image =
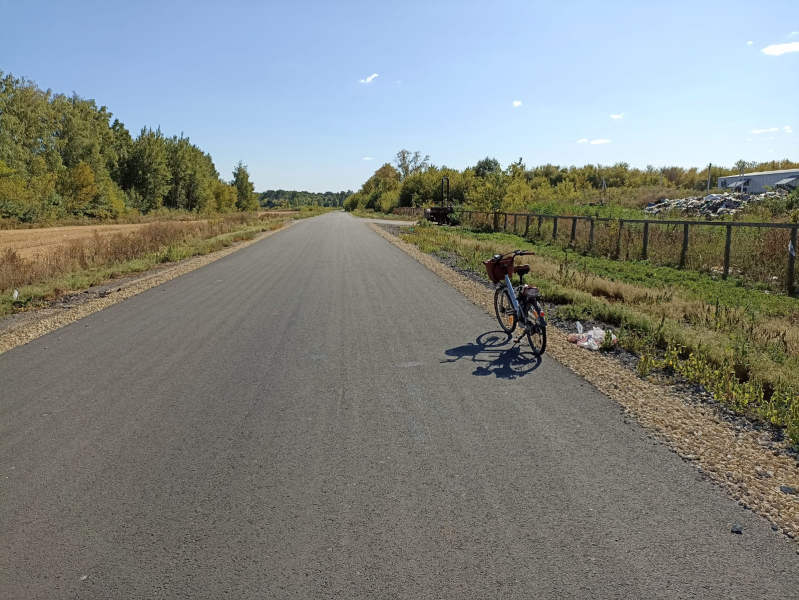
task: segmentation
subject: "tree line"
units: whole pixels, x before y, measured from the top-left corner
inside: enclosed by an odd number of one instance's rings
[[[262,206],[266,208],[294,208],[304,206],[342,207],[345,200],[354,193],[351,190],[347,191],[318,193],[302,191],[291,191],[279,189],[281,190],[270,190],[260,193],[259,197],[259,201]]]
[[[431,164],[429,156],[401,149],[392,163],[384,163],[357,191],[344,201],[345,210],[368,209],[389,212],[395,207],[417,207],[442,202],[442,177],[449,177],[450,199],[480,211],[502,211],[519,210],[544,203],[598,201],[607,193],[630,199],[630,205],[645,203],[653,194],[686,195],[704,192],[708,184],[708,168],[656,167],[649,165],[643,170],[622,162],[611,165],[560,166],[551,164],[529,167],[520,159],[504,168],[495,158],[487,157],[462,170]],[[785,161],[751,162],[740,161],[733,167],[713,165],[710,169],[710,188],[716,188],[719,177],[737,174],[743,169],[747,172],[799,168],[799,162]]]
[[[239,162],[228,182],[221,178],[210,155],[192,143],[187,136],[165,136],[159,128],[143,127],[135,138],[107,108],[74,93],[70,96],[40,89],[33,81],[0,72],[0,217],[17,219],[24,222],[41,221],[72,217],[113,218],[129,212],[146,213],[163,208],[202,212],[224,212],[255,210],[260,206],[246,166]]]

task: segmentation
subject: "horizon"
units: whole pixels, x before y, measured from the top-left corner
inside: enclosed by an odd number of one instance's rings
[[[506,166],[521,157],[528,166],[555,164],[563,167],[624,162],[636,168],[731,166],[738,160],[765,162],[799,157],[796,128],[799,82],[789,76],[799,71],[799,21],[775,28],[772,15],[792,7],[792,2],[770,1],[749,17],[741,33],[719,29],[718,7],[733,15],[744,3],[696,5],[679,1],[656,19],[630,2],[573,5],[555,8],[512,1],[495,8],[503,18],[487,22],[482,4],[445,2],[382,7],[352,1],[335,7],[320,3],[255,5],[239,2],[220,7],[207,3],[152,3],[108,8],[94,1],[65,6],[51,2],[31,2],[6,8],[7,22],[14,25],[0,42],[1,70],[58,93],[74,93],[107,107],[135,136],[143,126],[159,128],[168,136],[184,134],[211,156],[226,181],[239,159],[248,166],[257,190],[353,191],[402,148],[430,155],[433,164],[461,170],[488,156]]]

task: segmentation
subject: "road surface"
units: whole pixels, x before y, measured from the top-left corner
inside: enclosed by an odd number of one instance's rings
[[[0,356],[0,598],[454,598],[796,598],[799,587],[799,555],[762,518],[743,510],[635,424],[625,424],[618,406],[548,356],[539,363],[504,344],[493,319],[419,264],[347,214],[334,213],[303,221],[277,235]],[[732,523],[743,525],[743,536],[730,533]]]

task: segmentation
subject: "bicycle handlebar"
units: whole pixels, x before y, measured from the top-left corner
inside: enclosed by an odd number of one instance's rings
[[[514,257],[517,256],[534,255],[535,253],[530,250],[517,250],[503,254],[494,255],[493,260],[497,261],[509,256],[513,255]]]

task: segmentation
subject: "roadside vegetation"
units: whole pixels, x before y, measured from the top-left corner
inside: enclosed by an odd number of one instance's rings
[[[380,212],[373,209],[357,209],[350,211],[351,214],[357,217],[368,218],[373,218],[389,220],[408,221],[417,221],[419,218],[415,216]]]
[[[536,250],[537,255],[524,260],[531,264],[532,281],[540,287],[546,300],[556,305],[558,319],[599,321],[613,327],[621,347],[639,355],[638,372],[645,377],[656,370],[680,375],[706,389],[736,412],[783,429],[792,442],[799,445],[799,302],[784,295],[770,294],[740,278],[732,277],[725,281],[711,274],[682,270],[668,266],[657,266],[648,261],[622,262],[603,256],[587,256],[512,234],[479,232],[461,228],[435,227],[424,223],[401,236],[425,252],[455,260],[458,267],[486,276],[483,262],[495,254],[519,248]]]
[[[641,218],[641,210],[649,203],[665,198],[685,197],[704,192],[708,184],[708,167],[685,168],[676,166],[659,168],[649,165],[643,170],[622,162],[611,165],[564,166],[548,164],[528,167],[521,158],[504,169],[496,159],[487,157],[462,170],[433,165],[429,156],[401,149],[392,163],[384,163],[358,190],[344,201],[344,210],[368,209],[390,214],[394,207],[422,207],[443,201],[442,177],[449,177],[450,199],[467,209],[485,212],[531,212],[547,214],[592,216],[614,218]],[[748,171],[799,168],[799,163],[783,160],[763,162],[740,161],[733,166],[712,166],[710,170],[710,188],[715,192],[719,177],[738,173],[741,167]]]

